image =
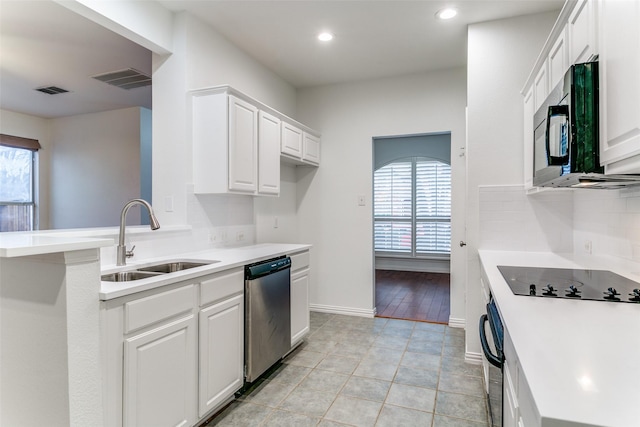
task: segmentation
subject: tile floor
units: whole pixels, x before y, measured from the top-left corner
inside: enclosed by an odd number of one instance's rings
[[[205,426],[318,426],[322,427],[357,426],[381,426],[487,427],[487,412],[480,366],[464,363],[464,331],[442,325],[402,320],[345,316],[312,312],[311,317],[311,331],[303,344],[217,416],[209,421]]]

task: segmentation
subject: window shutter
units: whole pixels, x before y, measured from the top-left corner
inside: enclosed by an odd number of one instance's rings
[[[451,228],[450,220],[451,214],[451,166],[435,160],[413,159],[409,161],[394,162],[375,171],[374,176],[374,245],[376,251],[396,252],[409,254],[449,254],[450,250]],[[412,198],[415,193],[415,212]],[[412,245],[415,239],[415,253]],[[412,229],[415,220],[415,230]]]

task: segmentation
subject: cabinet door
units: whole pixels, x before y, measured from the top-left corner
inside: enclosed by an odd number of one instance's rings
[[[200,369],[199,400],[199,416],[202,417],[207,412],[221,404],[243,386],[244,348],[244,295],[238,295],[202,310],[199,315]]]
[[[303,136],[303,153],[302,160],[311,163],[318,165],[320,162],[320,139],[312,135],[305,132]]]
[[[308,301],[309,291],[309,269],[305,269],[300,271],[296,272],[291,275],[291,342],[292,346],[303,338],[309,331],[309,305]]]
[[[568,54],[566,38],[566,26],[558,37],[552,47],[548,57],[549,71],[549,91],[551,91],[563,78],[568,66]]]
[[[599,31],[600,67],[600,155],[601,163],[608,166],[605,173],[640,173],[640,160],[628,161],[631,157],[640,155],[640,71],[640,1],[605,1],[601,0],[599,3],[598,18],[600,25]],[[614,162],[621,162],[620,166],[611,164]]]
[[[196,321],[194,315],[184,318],[125,340],[124,347],[123,400],[123,426],[155,427],[170,426],[190,426],[196,422],[196,394],[197,362]]]
[[[280,190],[280,154],[281,132],[281,120],[265,112],[260,111],[258,129],[259,133],[258,142],[258,192],[262,194],[269,194],[278,195]]]
[[[290,124],[283,121],[282,124],[282,132],[281,153],[291,156],[298,159],[302,159],[302,147],[303,131]]]
[[[534,104],[533,87],[530,87],[528,91],[525,93],[524,100],[524,123],[524,136],[523,134],[524,142],[524,183],[525,189],[530,189],[533,185],[533,146],[534,128],[533,119],[535,111],[534,108]]]
[[[568,24],[569,58],[569,65],[585,62],[593,55],[597,52],[596,43],[596,26],[594,12],[594,1],[590,0],[581,0],[575,7],[569,18]]]
[[[507,365],[508,362],[505,361],[505,365],[503,369],[503,402],[502,427],[517,427],[519,417],[517,396],[513,382],[511,378],[510,371]]]
[[[548,77],[547,68],[549,62],[545,61],[534,80],[534,87],[535,111],[539,108],[546,99],[549,92],[548,87]]]
[[[257,188],[257,123],[258,111],[256,107],[242,100],[230,95],[228,100],[229,104],[229,184],[229,190],[254,193]]]

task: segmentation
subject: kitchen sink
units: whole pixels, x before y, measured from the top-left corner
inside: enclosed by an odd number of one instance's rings
[[[118,272],[102,275],[101,278],[102,281],[117,282],[124,282],[138,280],[152,277],[157,276],[162,274],[155,272],[131,271],[121,271],[123,272]]]
[[[171,261],[139,268],[135,270],[131,270],[105,274],[101,276],[101,281],[118,282],[123,282],[139,280],[159,276],[165,274],[177,272],[193,268],[209,265],[219,262],[217,259],[212,261]]]
[[[220,261],[195,262],[181,261],[177,261],[175,262],[169,262],[150,266],[138,269],[137,271],[142,272],[167,273],[170,273],[203,266],[209,265]]]

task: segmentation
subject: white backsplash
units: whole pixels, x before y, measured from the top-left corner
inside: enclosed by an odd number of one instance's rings
[[[576,253],[583,254],[588,252],[586,248],[590,246],[593,254],[608,255],[638,262],[640,258],[640,189],[631,187],[627,189],[617,190],[580,190],[574,192],[574,245]]]
[[[550,251],[558,253],[573,251],[573,200],[571,191],[551,191],[527,196],[522,186],[479,186],[479,248],[493,250],[528,251]]]
[[[570,190],[552,189],[527,196],[522,186],[479,186],[479,207],[480,235],[479,248],[501,250],[546,251],[565,253],[604,255],[640,262],[640,188],[631,188],[619,190]]]

